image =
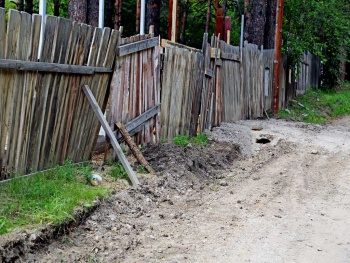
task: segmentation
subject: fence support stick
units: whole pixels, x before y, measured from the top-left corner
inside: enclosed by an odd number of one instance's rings
[[[106,133],[106,134],[110,139],[113,147],[118,156],[118,157],[126,171],[133,185],[135,185],[139,184],[138,178],[136,176],[125,156],[109,125],[106,120],[97,102],[88,85],[84,85],[83,90],[94,112],[98,118],[102,126]]]

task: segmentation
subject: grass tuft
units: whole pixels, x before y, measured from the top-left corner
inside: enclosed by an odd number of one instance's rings
[[[281,110],[277,113],[279,118],[290,118],[296,121],[299,121],[316,124],[322,124],[335,118],[344,115],[350,114],[350,89],[346,89],[331,91],[331,90],[309,89],[304,95],[297,98],[289,102],[285,110]]]
[[[115,179],[116,180],[121,179],[125,179],[129,181],[130,183],[130,180],[126,171],[122,165],[119,161],[118,161],[114,163],[112,167],[110,167],[108,171],[108,175],[109,175]]]
[[[203,145],[203,146],[207,145],[209,140],[208,139],[207,135],[204,133],[202,133],[194,137],[191,138],[190,139],[188,134],[184,135],[179,135],[173,138],[173,141],[175,145],[179,145],[185,147],[190,143],[196,144],[199,145]]]
[[[108,190],[102,186],[94,187],[86,183],[92,175],[88,167],[68,165],[71,162],[66,162],[64,166],[59,166],[52,170],[32,176],[31,178],[17,178],[8,182],[0,184],[0,234],[6,233],[15,228],[22,228],[28,226],[37,226],[41,224],[60,224],[69,218],[73,219],[74,209],[79,206],[88,207],[98,197],[102,198],[108,196]]]

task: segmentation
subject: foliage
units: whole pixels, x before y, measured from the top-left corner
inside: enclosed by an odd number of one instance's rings
[[[0,234],[8,232],[13,228],[24,227],[29,225],[34,226],[44,223],[51,224],[60,224],[69,218],[73,219],[74,209],[78,206],[89,207],[96,197],[105,197],[108,193],[107,189],[102,186],[94,187],[86,183],[86,179],[91,176],[91,172],[88,167],[78,166],[73,166],[71,162],[66,162],[64,166],[58,166],[54,169],[43,173],[39,173],[29,178],[19,177],[8,182],[0,184]]]
[[[179,135],[173,138],[173,141],[175,145],[179,145],[185,147],[190,143],[192,143],[198,145],[203,145],[203,146],[207,145],[208,141],[208,138],[206,134],[204,133],[202,133],[194,137],[190,138],[189,137],[188,133],[185,135]]]
[[[186,135],[179,135],[173,138],[173,143],[176,145],[182,146],[184,147],[188,145],[189,143],[189,136],[188,134]]]
[[[143,174],[147,173],[146,169],[145,168],[141,163],[138,167],[137,172],[141,174]]]
[[[207,145],[208,142],[208,138],[206,134],[204,133],[202,133],[196,136],[197,137],[192,137],[190,140],[191,143],[199,145],[205,145],[203,146]]]
[[[289,63],[291,67],[298,66],[301,58],[302,53],[308,51],[313,53],[319,55],[323,63],[323,86],[328,87],[334,87],[340,83],[341,64],[346,58],[350,45],[349,0],[331,0],[327,1],[309,0],[290,0],[285,2],[284,12],[283,39],[283,48],[284,52],[288,53]]]
[[[280,118],[290,118],[297,121],[304,121],[302,122],[321,124],[326,122],[339,116],[350,114],[350,89],[337,90],[332,90],[310,89],[302,96],[290,102],[285,110],[279,111],[278,116]]]
[[[129,181],[129,179],[128,175],[126,171],[122,165],[118,160],[117,162],[115,162],[113,166],[109,169],[108,174],[113,177],[113,178],[117,180],[118,179],[125,179]]]

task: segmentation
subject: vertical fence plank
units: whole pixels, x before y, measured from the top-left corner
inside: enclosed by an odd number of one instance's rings
[[[18,93],[20,89],[19,85],[22,79],[21,76],[16,74],[16,70],[4,70],[5,75],[4,80],[5,90],[6,88],[4,99],[6,100],[4,110],[5,108],[5,122],[6,130],[7,138],[5,142],[7,143],[7,149],[5,157],[5,161],[10,171],[13,171],[14,165],[14,154],[16,142],[14,138],[18,133],[18,129],[15,129],[17,119],[16,118],[16,112],[18,97]],[[20,12],[14,10],[10,10],[8,14],[7,36],[6,41],[6,53],[5,57],[8,59],[17,59],[22,53],[20,49],[21,47],[20,41],[21,29],[21,16]]]
[[[32,136],[30,144],[30,148],[32,152],[29,156],[28,162],[28,166],[35,171],[38,169],[40,156],[40,152],[43,140],[44,121],[46,114],[46,107],[52,80],[54,74],[39,73],[36,88],[36,94],[37,94],[35,103],[34,118],[31,131]],[[58,18],[50,16],[46,16],[45,21],[44,35],[43,48],[40,57],[40,62],[53,62],[54,54],[56,46]]]
[[[5,157],[5,143],[6,139],[5,112],[5,93],[6,91],[4,83],[4,77],[1,77],[0,80],[0,179],[2,179],[1,171],[3,166],[5,166],[5,162],[4,164],[3,161]],[[5,56],[5,47],[6,41],[5,43],[6,38],[5,31],[6,24],[5,19],[5,10],[4,8],[0,8],[0,58],[4,58]],[[4,71],[4,70],[0,69],[0,75],[2,75]]]

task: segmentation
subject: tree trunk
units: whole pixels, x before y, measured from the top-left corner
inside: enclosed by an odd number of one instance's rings
[[[206,22],[205,33],[208,33],[209,31],[210,22],[211,16],[211,9],[212,1],[210,0],[208,0],[207,14],[206,18]]]
[[[98,27],[99,25],[99,0],[88,0],[88,8],[87,23],[92,26],[94,27]]]
[[[180,39],[180,23],[181,25],[180,20],[180,3],[179,0],[177,5],[176,20],[176,42],[181,42],[179,41]]]
[[[147,0],[147,27],[148,29],[150,25],[154,25],[154,36],[159,36],[160,32],[160,0]]]
[[[222,0],[222,13],[223,17],[222,20],[223,18],[222,25],[222,30],[221,39],[224,40],[226,35],[225,19],[226,15],[227,0]]]
[[[80,23],[86,23],[87,19],[87,2],[84,0],[70,0],[68,4],[68,13],[69,19]]]
[[[245,38],[250,43],[258,45],[259,49],[264,42],[265,16],[265,0],[245,0],[245,18],[246,16],[245,24],[245,28],[244,32]]]
[[[1,8],[5,8],[5,0],[0,0],[0,6]]]
[[[17,7],[18,11],[24,11],[24,0],[18,0],[17,3]]]
[[[33,14],[33,0],[26,0],[25,11],[26,12],[30,14]],[[1,3],[0,5],[1,8]],[[1,2],[1,0],[0,1]]]
[[[173,4],[173,0],[169,0],[169,4],[168,19],[168,39],[171,40],[172,32],[172,12]]]
[[[114,22],[114,29],[118,30],[122,24],[122,0],[115,0],[115,4],[114,9],[115,14],[114,17],[115,17]]]
[[[136,33],[139,34],[140,30],[141,13],[141,0],[137,0],[136,13]]]
[[[54,7],[54,16],[59,16],[60,14],[60,0],[55,0],[53,1]],[[27,0],[27,5],[28,3],[28,2],[29,1]],[[31,1],[33,0],[29,0],[30,1]]]
[[[114,28],[115,26],[115,15],[117,11],[114,10],[115,1],[113,0],[106,0],[105,7],[105,27]],[[120,28],[116,28],[114,29],[118,29]]]
[[[265,29],[264,40],[264,49],[274,49],[275,39],[276,19],[276,8],[277,0],[267,0],[266,15]]]
[[[185,0],[184,7],[183,18],[181,34],[181,43],[184,44],[185,44],[185,39],[186,41],[185,36],[186,31],[187,17],[188,1],[189,0]]]

